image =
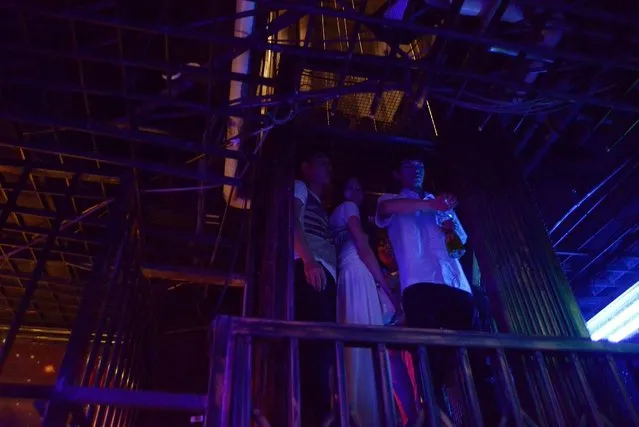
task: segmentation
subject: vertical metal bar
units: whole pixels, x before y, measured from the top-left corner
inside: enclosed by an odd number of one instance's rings
[[[531,358],[531,355],[526,353],[521,355],[521,365],[526,382],[526,385],[530,395],[528,400],[532,400],[537,420],[542,426],[546,427],[545,421],[547,417],[545,412],[544,401],[540,394],[540,391],[538,385],[538,372],[534,369],[531,368],[529,362]],[[527,414],[524,414],[525,417]]]
[[[577,355],[573,353],[571,356],[571,360],[573,364],[575,371],[576,372],[584,394],[594,422],[597,427],[603,427],[604,425],[601,419],[596,401],[588,383],[582,364]]]
[[[389,363],[387,350],[385,344],[377,344],[373,353],[374,357],[374,362],[377,382],[380,393],[379,395],[380,399],[379,402],[383,412],[381,417],[383,426],[390,427],[394,427],[396,418],[394,401],[393,400],[392,383],[390,377]]]
[[[340,427],[350,427],[349,416],[349,399],[347,387],[347,380],[344,344],[342,341],[335,341],[335,355],[337,379],[337,387],[339,407],[339,411]]]
[[[83,386],[87,385],[95,363],[97,359],[102,337],[104,334],[107,323],[108,312],[107,312],[108,304],[112,297],[114,291],[115,283],[118,280],[121,266],[128,241],[128,229],[127,233],[121,241],[116,254],[115,262],[111,277],[108,283],[105,298],[105,302],[102,307],[99,323],[96,332],[96,339],[93,341],[81,383]],[[110,345],[111,340],[113,333],[109,333],[105,347]]]
[[[232,356],[235,360],[236,367],[234,370],[231,390],[224,392],[231,394],[231,400],[232,404],[230,416],[231,416],[231,426],[236,427],[241,426],[244,408],[244,394],[243,396],[244,385],[246,381],[245,358],[245,336],[237,336],[236,341],[235,352]]]
[[[7,360],[20,328],[31,302],[37,288],[38,282],[45,269],[48,256],[55,243],[58,234],[64,217],[68,209],[66,207],[58,207],[55,220],[42,250],[39,255],[38,261],[31,275],[30,281],[26,286],[18,307],[15,313],[10,326],[5,337],[3,346],[0,350],[0,375]],[[75,174],[70,184],[65,191],[65,202],[68,201],[79,182],[80,174]],[[7,215],[10,213],[7,209]]]
[[[246,335],[243,339],[243,354],[242,360],[244,364],[242,368],[244,371],[244,379],[241,392],[242,396],[242,403],[243,409],[241,413],[241,419],[238,425],[242,427],[250,427],[251,425],[252,410],[253,406],[252,401],[252,365],[253,361],[252,354],[252,337]]]
[[[468,350],[464,347],[459,349],[459,358],[461,362],[462,374],[464,386],[469,402],[474,425],[478,427],[483,427],[484,424],[479,401],[474,383],[472,371],[468,354]]]
[[[639,416],[636,409],[631,400],[625,385],[622,380],[618,370],[617,364],[615,360],[609,353],[606,357],[609,366],[615,381],[618,386],[628,412],[629,417],[632,421],[635,426],[639,426]]]
[[[220,316],[215,319],[213,326],[213,341],[211,359],[212,357],[209,379],[209,386],[207,410],[204,427],[229,427],[231,404],[231,395],[234,366],[235,344],[235,338],[233,334],[233,326],[232,319],[226,316]]]
[[[299,340],[296,338],[291,338],[289,342],[289,367],[290,371],[289,390],[288,425],[291,427],[301,427],[300,408],[300,392],[301,394],[300,381],[299,354]]]
[[[436,404],[436,397],[432,382],[432,378],[430,370],[429,360],[426,347],[422,345],[420,345],[417,350],[417,368],[420,380],[421,393],[423,400],[427,407],[429,423],[430,427],[440,427],[440,416],[439,409]]]
[[[119,323],[112,325],[113,328],[108,335],[105,350],[102,354],[102,359],[96,371],[96,378],[99,380],[104,374],[104,386],[109,388],[117,372],[122,372],[123,357],[126,358],[130,354],[125,347],[129,347],[135,342],[133,337],[128,336],[133,333],[125,330],[126,320],[130,320],[131,316],[135,315],[136,311],[130,308],[131,302],[131,294],[121,294],[122,302],[121,318]],[[96,411],[95,405],[88,410],[90,415],[95,414],[95,419],[98,426],[102,420],[110,419],[112,413],[112,409],[105,408],[105,411]],[[108,351],[112,344],[115,335],[115,345],[112,351]],[[127,291],[126,281],[121,287]],[[121,384],[116,384],[117,388]],[[118,377],[114,379],[117,381]]]
[[[547,404],[547,408],[552,418],[550,421],[552,426],[557,427],[565,427],[566,423],[562,412],[561,407],[546,365],[543,354],[538,351],[535,354],[537,369],[540,375],[543,387],[543,394]]]
[[[504,387],[504,396],[510,408],[515,426],[520,427],[524,427],[524,423],[522,415],[522,411],[517,392],[512,374],[503,349],[499,348],[496,350],[500,371]]]
[[[129,196],[130,186],[125,182],[121,182],[121,191],[113,209],[110,213],[109,221],[101,256],[94,263],[91,276],[85,289],[83,299],[67,347],[56,383],[56,390],[60,390],[69,384],[73,384],[81,361],[87,349],[93,324],[92,319],[94,307],[99,298],[99,284],[109,267],[110,256],[115,245],[122,236],[122,226],[127,222],[122,220],[126,215],[130,200]],[[68,405],[58,399],[54,395],[51,399],[44,416],[43,426],[57,426],[65,422],[69,411]]]

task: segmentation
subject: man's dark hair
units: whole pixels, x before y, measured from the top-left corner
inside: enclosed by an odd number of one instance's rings
[[[398,171],[401,167],[404,162],[413,161],[420,161],[426,163],[424,158],[425,156],[423,153],[415,151],[407,151],[396,157],[396,161],[395,161],[393,170]]]
[[[297,174],[301,179],[302,176],[302,163],[309,163],[318,158],[324,157],[328,157],[325,151],[318,147],[312,146],[308,147],[304,147],[298,150],[297,160],[296,164],[297,166],[296,170]]]

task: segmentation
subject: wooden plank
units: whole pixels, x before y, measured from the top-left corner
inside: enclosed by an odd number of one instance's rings
[[[142,272],[145,278],[150,279],[157,279],[180,282],[189,282],[207,285],[211,285],[224,286],[227,279],[228,273],[210,269],[194,267],[162,266],[147,264],[142,267]],[[230,276],[229,287],[236,287],[240,288],[245,286],[246,279],[243,276],[234,274]]]

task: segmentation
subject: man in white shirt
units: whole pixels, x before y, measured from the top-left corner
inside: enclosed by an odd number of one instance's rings
[[[458,202],[453,195],[441,195],[437,197],[423,190],[425,168],[421,159],[407,158],[401,161],[396,176],[401,181],[402,191],[398,194],[388,194],[380,197],[377,204],[376,225],[387,229],[398,267],[403,305],[407,326],[419,328],[466,330],[473,329],[476,311],[469,283],[458,260],[449,256],[445,241],[445,231],[455,230],[465,244],[466,234],[452,211]],[[439,389],[454,366],[454,355],[430,351],[434,386]],[[453,219],[438,225],[436,217],[438,212],[451,211]]]
[[[294,274],[295,288],[295,321],[336,322],[336,252],[331,235],[327,215],[320,198],[331,181],[331,163],[327,156],[320,152],[310,152],[301,159],[300,174],[303,180],[295,181],[294,194],[294,238],[295,260]],[[310,427],[319,426],[331,409],[330,373],[334,352],[333,347],[329,344],[319,342],[307,342],[300,345],[300,357],[302,413],[302,425]]]

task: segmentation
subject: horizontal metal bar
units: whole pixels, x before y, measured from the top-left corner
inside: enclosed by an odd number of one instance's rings
[[[175,74],[179,73],[190,80],[208,82],[212,80],[214,82],[218,81],[225,82],[229,80],[245,82],[251,84],[269,86],[275,86],[275,80],[255,75],[235,73],[230,72],[226,69],[217,69],[212,73],[206,63],[202,64],[198,67],[189,66],[182,64],[178,65],[161,61],[146,60],[141,58],[131,59],[122,59],[115,56],[99,55],[93,55],[85,51],[74,51],[53,49],[17,44],[0,44],[0,49],[12,51],[25,52],[38,55],[54,57],[113,65],[123,67],[139,68],[156,71],[159,73],[171,73]]]
[[[146,132],[130,130],[122,130],[116,127],[92,121],[85,122],[20,113],[1,111],[0,117],[7,120],[31,124],[39,126],[76,131],[101,136],[130,141],[199,154],[206,154],[212,157],[232,158],[246,160],[253,157],[239,150],[230,150],[214,145],[203,146],[200,141],[182,140]]]
[[[235,334],[279,338],[293,338],[334,341],[339,340],[349,343],[361,343],[372,344],[381,343],[401,345],[419,345],[514,349],[547,352],[563,352],[627,354],[639,354],[639,344],[623,343],[613,343],[566,337],[534,337],[510,334],[464,333],[442,330],[413,329],[409,328],[342,325],[325,323],[285,321],[265,319],[230,317],[230,324]]]
[[[317,126],[305,124],[298,127],[298,133],[315,134],[330,136],[344,137],[350,143],[356,144],[377,143],[386,143],[412,145],[418,146],[429,150],[434,149],[438,144],[434,141],[425,139],[408,137],[396,135],[391,133],[354,131],[346,128],[341,129],[334,126]],[[329,144],[329,139],[325,141]]]
[[[312,64],[312,69],[336,72],[340,71],[340,66],[330,66],[331,60],[339,64],[345,61],[350,61],[349,75],[356,75],[366,77],[372,77],[381,69],[387,69],[390,77],[396,76],[403,78],[403,74],[392,72],[405,70],[438,72],[444,74],[448,77],[454,77],[466,80],[471,80],[485,84],[497,85],[534,95],[543,96],[568,102],[576,102],[609,108],[613,108],[620,111],[639,112],[639,105],[625,102],[592,97],[586,94],[572,93],[556,90],[545,89],[529,84],[483,73],[468,71],[426,61],[397,60],[389,61],[386,57],[371,55],[331,51],[280,44],[269,44],[265,49],[284,54],[315,60]],[[326,61],[327,66],[322,67],[321,61]],[[356,65],[360,65],[361,69],[357,69]]]
[[[381,26],[391,29],[398,29],[412,32],[417,35],[432,35],[466,42],[474,45],[497,46],[511,50],[521,51],[534,56],[544,58],[578,62],[603,66],[607,68],[612,67],[638,71],[639,66],[627,60],[623,61],[616,58],[597,55],[590,55],[577,52],[570,52],[559,49],[549,48],[539,45],[520,43],[443,27],[429,26],[414,23],[410,21],[381,18],[372,15],[361,13],[355,10],[341,10],[319,6],[315,3],[297,1],[293,2],[269,1],[261,3],[272,9],[283,9],[300,11],[308,14],[329,16],[337,18],[347,19],[366,24]]]
[[[548,58],[568,60],[612,67],[627,68],[633,70],[639,69],[636,65],[611,58],[559,50],[531,44],[520,43],[467,33],[454,29],[416,24],[406,21],[381,18],[361,13],[355,10],[342,10],[325,8],[310,3],[265,1],[260,3],[273,9],[293,10],[303,12],[303,14],[321,15],[347,19],[366,24],[370,24],[409,31],[419,35],[432,35],[464,41],[469,43],[490,46],[495,45],[513,50],[520,50],[533,55]],[[23,1],[10,3],[5,2],[5,7],[67,20],[72,20],[94,24],[160,35],[166,35],[191,40],[229,45],[239,49],[260,46],[258,42],[251,43],[244,38],[223,35],[210,32],[204,33],[186,28],[174,28],[129,22],[121,18],[109,18],[99,15],[83,13],[76,11],[60,11],[46,10],[40,6],[30,5]]]
[[[57,391],[54,386],[23,384],[0,383],[0,396],[7,398],[38,399],[50,399],[53,395],[65,402],[72,404],[106,405],[110,406],[171,411],[182,411],[194,414],[204,413],[205,409],[206,396],[195,394],[161,392],[157,391],[145,391],[109,388],[67,386]]]
[[[41,185],[37,190],[23,189],[21,193],[27,194],[31,194],[43,196],[61,197],[65,196],[62,191],[51,191],[46,189]],[[74,193],[72,197],[80,199],[101,200],[105,199],[101,192],[95,192],[88,189],[84,189]],[[9,192],[15,191],[15,189],[6,187],[2,190]]]
[[[2,228],[2,231],[7,232],[25,234],[39,236],[45,236],[50,233],[50,229],[38,227],[24,226],[16,226],[12,224]],[[97,240],[93,240],[84,238],[80,235],[72,231],[63,230],[56,238],[58,240],[64,240],[93,245],[98,245],[102,243]],[[82,253],[78,255],[86,255],[86,253]]]
[[[210,285],[224,285],[229,275],[223,272],[204,268],[182,267],[178,266],[146,264],[141,267],[142,275],[148,279],[157,279],[184,282],[189,282]],[[234,287],[244,287],[246,282],[243,276],[232,274],[229,281],[229,286]]]
[[[57,278],[49,276],[43,276],[38,279],[38,282],[44,283],[67,288],[76,289],[78,292],[77,296],[81,295],[82,288],[80,283],[76,283],[62,279]],[[29,280],[30,275],[26,273],[13,272],[7,271],[0,271],[0,277],[25,281]],[[38,291],[45,292],[54,292],[49,289],[43,288]],[[2,285],[6,287],[6,282]]]
[[[207,184],[216,185],[227,184],[236,186],[240,184],[240,180],[235,179],[205,172],[201,172],[194,168],[179,167],[129,158],[125,158],[115,157],[94,152],[76,150],[62,146],[53,146],[49,144],[28,141],[10,140],[6,138],[0,140],[0,146],[19,148],[51,154],[57,154],[70,157],[93,161],[97,161],[129,168],[135,168],[144,171],[173,176],[200,181]]]
[[[12,213],[23,215],[27,215],[34,216],[42,218],[55,219],[56,212],[45,209],[29,208],[27,207],[17,206],[12,209]],[[84,218],[79,221],[79,223],[92,226],[101,227],[106,225],[107,222],[88,218]],[[5,205],[0,203],[0,209],[3,209]],[[1,141],[0,145],[2,145]]]
[[[80,168],[62,164],[54,165],[35,162],[31,164],[31,176],[41,176],[50,178],[65,179],[71,179],[77,173],[82,173],[80,179],[83,181],[117,185],[120,183],[120,177],[116,174],[111,174],[98,168],[92,167],[84,167]],[[0,173],[5,173],[19,175],[26,165],[26,161],[7,159],[2,159],[0,162]]]

